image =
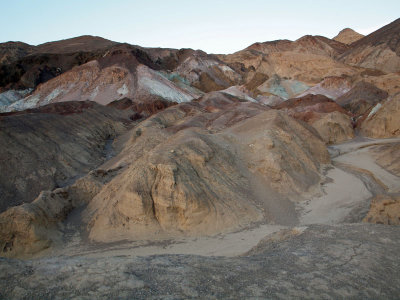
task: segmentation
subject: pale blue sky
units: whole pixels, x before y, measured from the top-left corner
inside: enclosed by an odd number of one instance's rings
[[[0,42],[11,41],[21,41],[35,45],[40,43],[73,37],[86,34],[101,36],[116,41],[151,47],[189,48],[201,49],[210,53],[231,53],[244,48],[253,43],[281,39],[289,39],[294,40],[306,34],[322,35],[332,38],[343,28],[350,27],[362,33],[366,34],[400,17],[400,1],[371,1],[367,0],[361,1],[341,0],[319,1],[304,0],[300,1],[222,0],[201,0],[197,1],[169,0],[130,1],[126,0],[70,0],[66,1],[54,0],[0,0],[2,15],[0,19]]]

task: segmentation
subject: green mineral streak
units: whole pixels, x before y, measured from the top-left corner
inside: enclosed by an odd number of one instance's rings
[[[165,72],[160,72],[160,76],[161,75],[165,78],[177,84],[182,83],[186,85],[190,85],[190,82],[185,78],[174,72],[169,73]]]
[[[170,73],[161,71],[157,73],[161,75],[161,76],[167,79],[175,84],[179,87],[188,92],[200,95],[201,95],[204,93],[199,90],[191,86],[190,82],[185,78],[181,76],[177,73],[173,72]]]
[[[309,88],[307,85],[299,81],[293,80],[282,79],[276,75],[272,79],[270,83],[270,88],[268,89],[270,93],[278,96],[286,100],[294,96],[303,92]]]
[[[270,93],[278,96],[284,99],[288,99],[289,97],[289,96],[286,90],[283,86],[279,85],[273,85],[275,86],[271,86],[269,90]]]
[[[290,81],[291,86],[290,87],[294,95],[299,94],[305,91],[309,88],[309,86],[301,82],[297,81]]]

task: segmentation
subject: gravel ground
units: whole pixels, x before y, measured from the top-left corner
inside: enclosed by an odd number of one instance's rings
[[[234,257],[209,257],[190,255],[161,255],[142,257],[115,256],[104,258],[70,257],[55,257],[24,261],[0,258],[0,299],[186,299],[190,298],[211,299],[319,298],[326,299],[350,298],[365,299],[398,299],[400,292],[400,227],[365,224],[344,225],[335,226],[321,225],[310,225],[305,231],[291,234],[277,234],[275,238],[262,241],[246,255]]]

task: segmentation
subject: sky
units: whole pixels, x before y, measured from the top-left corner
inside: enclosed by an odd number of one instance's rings
[[[368,34],[400,17],[400,1],[340,0],[329,1],[241,0],[213,0],[184,1],[180,0],[130,0],[67,0],[0,0],[0,9],[2,13],[0,20],[0,42],[13,41],[20,41],[35,45],[47,42],[84,35],[95,35],[119,42],[125,42],[146,47],[189,48],[200,49],[210,53],[234,53],[254,43],[282,39],[295,40],[306,34],[321,35],[332,38],[343,28],[349,27],[363,34]]]

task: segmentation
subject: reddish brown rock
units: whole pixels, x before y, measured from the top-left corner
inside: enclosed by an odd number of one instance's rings
[[[322,95],[314,95],[310,94],[302,97],[290,99],[281,103],[273,108],[285,111],[290,115],[298,119],[308,122],[312,121],[316,118],[318,118],[318,114],[323,113],[330,113],[336,111],[348,115],[349,113],[341,107],[334,101],[327,97]]]
[[[354,137],[353,123],[349,113],[342,108],[334,101],[323,95],[314,95],[310,94],[302,97],[288,100],[274,107],[274,108],[283,110],[295,118],[306,122],[312,125],[318,132],[323,140],[328,144],[339,143]]]

